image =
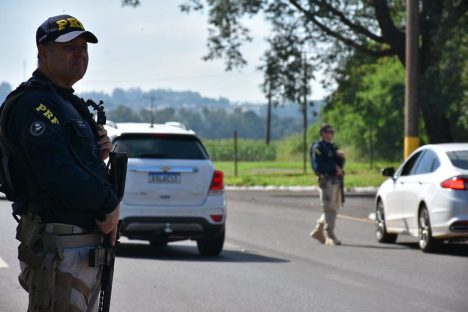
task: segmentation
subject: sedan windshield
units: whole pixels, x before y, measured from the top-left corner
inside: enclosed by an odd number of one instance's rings
[[[113,142],[116,147],[116,151],[121,152],[126,152],[129,158],[146,158],[169,159],[180,159],[203,160],[208,159],[208,155],[201,142],[195,136],[187,135],[155,134],[126,134],[119,137]]]
[[[468,151],[454,151],[450,152],[447,152],[447,154],[453,165],[454,166],[459,168],[468,170]]]

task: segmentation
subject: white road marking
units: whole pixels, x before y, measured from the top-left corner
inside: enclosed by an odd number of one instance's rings
[[[360,218],[348,216],[339,214],[338,217],[339,218],[341,219],[354,221],[366,223],[372,224],[375,222],[365,218]]]
[[[339,282],[348,286],[356,287],[360,287],[364,288],[369,286],[366,284],[361,283],[354,280],[343,277],[338,275],[332,274],[331,275],[327,275],[327,279],[328,278],[334,281]]]
[[[0,257],[0,269],[3,268],[7,268],[9,267],[7,263]]]

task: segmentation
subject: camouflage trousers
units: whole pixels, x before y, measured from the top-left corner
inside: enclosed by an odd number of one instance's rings
[[[318,178],[319,186],[319,196],[322,210],[322,214],[317,221],[317,224],[323,225],[325,231],[329,231],[333,232],[335,228],[335,223],[338,210],[341,206],[342,202],[342,195],[341,191],[340,186],[341,181],[339,177],[327,176],[321,176]]]
[[[97,311],[100,286],[101,268],[89,266],[89,253],[95,246],[86,245],[87,241],[81,238],[91,235],[85,233],[81,228],[72,225],[56,224],[37,224],[27,219],[22,219],[20,223],[22,244],[20,244],[18,257],[20,261],[21,272],[18,277],[21,285],[29,294],[29,301],[28,312],[60,312],[64,311],[75,312],[86,312]],[[53,225],[62,231],[71,229],[73,234],[58,235],[54,232],[50,234],[46,232],[49,225]],[[70,245],[76,245],[72,248],[52,248],[47,246],[51,240],[51,246]],[[43,245],[43,248],[32,248],[39,245]],[[84,242],[85,246],[76,246]]]

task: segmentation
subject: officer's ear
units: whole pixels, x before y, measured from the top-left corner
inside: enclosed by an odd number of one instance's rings
[[[42,62],[40,61],[45,59],[45,53],[46,53],[44,45],[40,44],[42,45],[38,45],[38,51],[37,56],[38,66],[40,63]]]
[[[47,55],[49,50],[49,44],[41,44],[39,45],[38,46],[38,55],[37,53],[38,63],[40,63],[42,59],[43,60],[47,59]]]

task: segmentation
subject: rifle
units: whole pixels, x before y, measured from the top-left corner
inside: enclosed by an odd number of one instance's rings
[[[112,236],[109,234],[104,236],[103,242],[101,246],[91,251],[89,262],[91,267],[102,266],[101,279],[101,285],[98,310],[100,312],[106,312],[110,311],[110,306],[114,269],[116,251],[119,241],[120,231],[123,225],[121,220],[119,221],[117,229],[117,239],[114,245],[112,242]],[[116,152],[114,147],[114,149],[109,155],[108,169],[109,173],[109,177],[112,187],[118,198],[119,202],[122,200],[124,194],[128,157],[126,153]],[[102,101],[98,104],[91,100],[87,101],[88,106],[92,106],[97,112],[97,125],[106,125],[106,118]]]
[[[112,290],[114,270],[116,250],[117,245],[119,244],[118,239],[113,246],[111,240],[111,235],[105,235],[102,247],[99,247],[93,251],[100,251],[101,255],[100,255],[104,260],[102,264],[101,281],[100,279],[101,284],[100,288],[99,299],[98,312],[106,312],[110,311],[110,306]],[[122,225],[122,221],[119,221],[117,232],[119,238],[120,229]]]
[[[343,205],[345,203],[345,199],[344,182],[344,173],[343,171],[343,175],[340,180],[340,185],[341,197],[341,201]]]
[[[117,228],[117,239],[114,245],[112,243],[112,235],[109,234],[104,236],[104,240],[102,244],[102,251],[103,255],[99,256],[105,261],[100,261],[102,266],[101,279],[101,286],[100,290],[98,312],[110,312],[110,305],[112,290],[116,249],[120,241],[118,241],[123,223],[120,219]],[[112,151],[109,156],[109,161],[108,166],[110,166],[109,175],[112,186],[120,202],[124,194],[127,165],[127,154]],[[100,250],[98,248],[94,250]]]

